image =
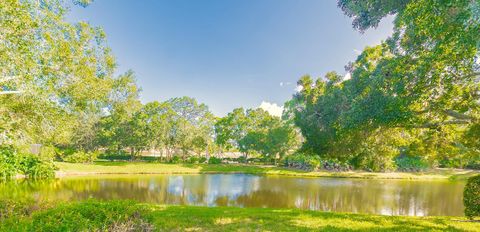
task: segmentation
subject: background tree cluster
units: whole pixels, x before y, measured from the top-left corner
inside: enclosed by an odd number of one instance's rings
[[[261,109],[250,109],[246,110],[242,108],[237,108],[224,117],[216,121],[215,128],[215,141],[221,149],[234,150],[240,151],[245,155],[245,159],[252,154],[261,154],[263,158],[276,161],[278,158],[282,158],[286,155],[295,151],[300,141],[300,135],[294,126],[278,117],[272,116],[267,112]]]
[[[142,151],[153,149],[160,152],[169,159],[175,154],[181,154],[183,159],[192,152],[198,155],[204,152],[207,152],[208,146],[212,144],[213,138],[213,129],[214,117],[206,105],[197,103],[195,99],[187,97],[175,98],[162,102],[155,101],[143,105],[137,100],[131,103],[127,102],[123,102],[124,105],[117,105],[110,115],[103,117],[98,124],[99,132],[97,137],[98,141],[98,147],[107,148],[111,151],[118,153],[126,150],[130,151],[132,156],[136,156]]]

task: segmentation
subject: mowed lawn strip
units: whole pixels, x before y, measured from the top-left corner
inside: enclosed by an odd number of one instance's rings
[[[479,171],[458,169],[435,169],[423,172],[414,173],[406,172],[390,172],[380,173],[360,171],[341,172],[325,171],[307,171],[297,170],[273,166],[261,165],[225,164],[170,164],[146,162],[106,162],[102,161],[89,164],[68,163],[62,162],[56,162],[56,166],[60,169],[57,172],[57,177],[79,175],[102,174],[188,174],[211,173],[239,173],[265,175],[278,175],[308,177],[332,177],[355,178],[380,179],[423,179],[421,180],[436,179],[464,180],[469,177],[480,173]]]

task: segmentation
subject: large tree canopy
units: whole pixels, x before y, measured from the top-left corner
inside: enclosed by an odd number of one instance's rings
[[[251,154],[259,154],[267,159],[274,160],[278,157],[282,157],[296,150],[299,143],[299,135],[296,129],[291,124],[276,117],[261,109],[250,109],[246,110],[242,108],[237,108],[222,118],[218,119],[215,125],[215,140],[219,147],[226,149],[236,149],[246,155]]]
[[[353,18],[353,26],[361,31],[377,26],[381,19],[388,15],[394,15],[394,34],[380,45],[367,48],[358,57],[356,61],[347,66],[352,79],[339,81],[339,75],[329,72],[325,77],[314,80],[307,76],[300,79],[298,84],[304,88],[286,105],[290,115],[295,115],[294,120],[301,129],[306,141],[304,148],[315,153],[345,159],[359,158],[368,154],[380,157],[409,152],[426,156],[445,156],[471,149],[478,149],[473,142],[463,141],[463,133],[473,133],[480,121],[479,47],[480,43],[480,2],[467,0],[460,1],[421,0],[417,1],[340,0],[338,4],[345,14]]]
[[[113,81],[114,59],[106,45],[104,32],[99,28],[95,28],[84,22],[72,24],[65,21],[66,6],[64,2],[59,0],[37,1],[29,1],[8,0],[0,2],[0,129],[3,144],[14,141],[25,143],[65,143],[74,137],[73,131],[87,123],[94,124],[86,118],[92,115],[98,115],[106,104]]]
[[[438,1],[434,0],[404,1],[355,1],[341,0],[339,4],[346,14],[354,18],[354,26],[361,30],[371,27],[375,27],[380,19],[388,14],[395,14],[394,33],[384,44],[376,48],[366,49],[363,53],[351,67],[352,76],[354,80],[366,79],[370,82],[376,82],[369,85],[385,100],[393,96],[402,107],[397,111],[408,111],[413,126],[420,127],[434,127],[444,124],[464,124],[478,122],[479,118],[479,82],[480,68],[479,57],[480,35],[480,2],[467,0],[459,1]]]

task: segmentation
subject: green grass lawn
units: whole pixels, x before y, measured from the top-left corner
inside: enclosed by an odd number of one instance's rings
[[[311,177],[337,177],[360,178],[389,179],[440,179],[463,180],[480,172],[479,171],[451,169],[436,169],[419,173],[411,173],[397,172],[377,173],[360,171],[342,172],[317,171],[311,172],[271,166],[233,164],[220,164],[216,165],[204,164],[170,164],[139,162],[104,162],[102,161],[91,164],[80,164],[57,162],[56,164],[59,169],[57,176],[87,175],[92,174],[187,174],[210,173],[243,173],[250,174],[281,175]]]
[[[65,203],[46,209],[36,211],[28,215],[0,218],[0,231],[480,231],[480,223],[468,221],[464,218],[458,217],[416,217],[365,215],[359,214],[319,212],[289,209],[215,207],[177,206],[166,206],[139,204],[133,202],[119,201],[102,202],[90,200],[85,202],[77,203]]]

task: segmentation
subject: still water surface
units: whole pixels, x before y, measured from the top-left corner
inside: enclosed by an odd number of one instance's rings
[[[260,176],[240,174],[204,174],[200,175],[149,175],[105,176],[74,178],[65,178],[47,182],[37,182],[9,184],[0,184],[0,197],[32,197],[38,201],[47,200],[61,200],[68,201],[92,198],[103,199],[131,199],[142,202],[166,204],[218,206],[295,208],[326,211],[349,212],[390,215],[412,215],[417,216],[438,215],[459,216],[463,215],[463,209],[462,198],[464,182],[434,181],[382,180],[351,179],[335,178],[307,178]]]

